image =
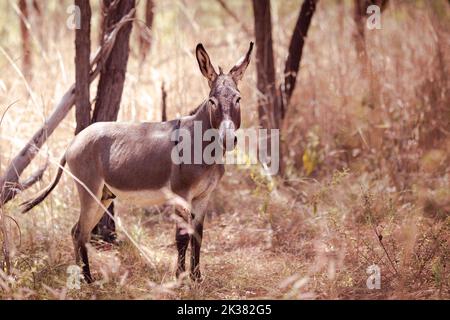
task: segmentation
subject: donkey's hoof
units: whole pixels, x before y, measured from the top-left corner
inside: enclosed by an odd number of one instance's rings
[[[194,272],[190,274],[191,280],[198,283],[203,282],[204,279],[202,277],[200,271],[195,271],[197,272]]]
[[[188,273],[184,270],[180,269],[177,269],[175,275],[177,280],[186,280],[184,279],[188,278]]]
[[[87,284],[91,284],[95,281],[94,280],[90,274],[84,274],[83,277],[84,275],[84,279]]]

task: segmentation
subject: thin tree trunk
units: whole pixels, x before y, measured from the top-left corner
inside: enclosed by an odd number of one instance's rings
[[[365,29],[364,21],[365,23],[364,15],[365,17],[364,3],[362,3],[366,0],[354,0],[354,11],[353,18],[355,23],[355,27],[354,38],[356,50],[359,58],[364,59],[366,55],[365,50],[365,34],[364,27]]]
[[[47,50],[48,41],[46,41],[46,32],[44,24],[45,16],[45,11],[47,4],[43,1],[36,0],[32,0],[32,11],[31,15],[33,19],[33,29],[35,33],[36,33],[39,40],[39,43],[42,48],[42,49]]]
[[[388,3],[388,0],[354,0],[354,12],[353,17],[355,24],[356,29],[354,33],[355,44],[358,55],[362,60],[366,60],[365,39],[365,24],[367,16],[367,8],[371,5],[376,5],[380,7],[381,13],[385,9]]]
[[[40,16],[42,14],[40,5],[38,1],[37,0],[33,0],[32,3],[32,5],[36,14]]]
[[[263,128],[271,129],[274,128],[279,128],[280,113],[279,106],[280,101],[276,87],[275,74],[274,58],[272,40],[272,30],[271,19],[270,0],[253,0],[254,18],[255,31],[256,53],[257,85],[260,94],[258,100],[258,112],[260,124]]]
[[[145,13],[145,26],[141,26],[139,29],[139,34],[140,54],[141,62],[144,62],[148,53],[150,52],[152,39],[152,35],[151,30],[153,26],[154,14],[154,4],[153,0],[147,0],[146,4]]]
[[[291,38],[288,52],[288,56],[285,62],[284,75],[284,82],[282,87],[280,87],[280,91],[282,92],[283,98],[281,102],[281,119],[282,123],[286,115],[295,86],[299,69],[306,37],[315,11],[318,0],[304,0],[299,13]],[[288,146],[283,139],[280,143],[280,174],[284,174],[286,163],[286,159],[282,158],[281,155],[288,154]],[[284,129],[282,124],[280,130]]]
[[[267,151],[265,153],[268,159],[259,159],[264,162],[277,160],[272,158],[273,155],[271,150],[273,129],[281,129],[282,101],[281,94],[278,87],[276,86],[274,58],[272,39],[272,30],[271,17],[270,0],[253,0],[255,38],[256,46],[256,62],[257,78],[258,100],[258,112],[259,122],[261,127],[269,130],[267,136],[264,146],[260,146]],[[278,174],[282,175],[284,171],[283,155],[283,151],[280,147],[278,150],[279,169]]]
[[[167,93],[165,89],[165,85],[163,81],[161,88],[162,100],[161,109],[162,107],[161,114],[161,121],[163,122],[167,121],[167,108],[166,103]]]
[[[302,5],[290,42],[287,60],[285,61],[284,78],[284,96],[282,112],[282,118],[284,118],[290,99],[295,88],[296,81],[301,59],[306,36],[314,13],[316,8],[317,0],[305,0]]]
[[[103,44],[104,39],[103,39],[106,33],[105,26],[105,17],[107,13],[104,1],[102,0],[99,5],[100,6],[99,25],[98,41],[100,46]]]
[[[126,70],[129,53],[129,43],[132,26],[131,21],[118,33],[116,42],[108,59],[102,70],[98,86],[95,108],[93,113],[92,122],[107,121],[113,121],[117,120],[125,79]],[[123,0],[118,2],[110,0],[104,0],[103,5],[107,13],[104,17],[104,30],[108,30],[116,24],[122,17],[126,15],[135,8],[135,0]],[[111,242],[115,240],[115,226],[114,221],[106,212],[92,232],[101,237],[104,241]],[[113,207],[113,203],[109,208],[110,213],[114,216]]]
[[[364,76],[368,79],[370,88],[369,95],[369,106],[373,107],[379,104],[378,96],[379,92],[379,85],[377,79],[373,74],[373,67],[372,62],[369,58],[366,48],[365,36],[365,32],[367,17],[367,8],[372,5],[376,5],[380,7],[380,12],[382,12],[386,7],[388,0],[354,0],[354,15],[355,29],[354,36],[355,46],[358,57],[361,62],[362,72]]]
[[[19,4],[18,4],[21,15],[20,18],[20,28],[22,43],[22,72],[24,75],[25,79],[30,80],[31,76],[32,61],[31,60],[31,47],[30,36],[27,24],[29,23],[29,12],[27,2],[26,0],[19,0]]]
[[[117,118],[125,80],[125,76],[129,53],[129,41],[132,27],[132,23],[128,23],[120,31],[117,36],[116,42],[107,61],[102,69],[98,86],[96,101],[92,122],[105,121],[115,121]],[[105,21],[105,30],[109,30],[112,27],[124,16],[130,12],[135,6],[135,0],[123,0],[118,3],[117,7],[111,10],[110,5],[115,1],[108,0],[104,0],[104,4],[108,11]]]
[[[91,110],[90,105],[90,84],[89,80],[90,66],[90,30],[91,10],[89,0],[75,0],[75,5],[79,7],[81,16],[80,23],[80,29],[76,29],[75,36],[75,67],[76,71],[75,94],[75,103],[76,109],[75,113],[76,119],[76,127],[75,134],[77,134],[89,125],[91,120],[90,115]]]

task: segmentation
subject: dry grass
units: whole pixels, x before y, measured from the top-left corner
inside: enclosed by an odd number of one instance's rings
[[[173,275],[176,254],[173,223],[155,209],[148,211],[118,203],[120,222],[152,259],[149,264],[121,233],[122,244],[116,248],[91,248],[93,274],[99,281],[93,285],[82,284],[81,290],[66,290],[67,267],[73,263],[70,229],[77,218],[78,203],[73,182],[66,175],[55,192],[40,206],[24,217],[18,213],[17,204],[47,184],[57,168],[50,167],[43,181],[4,208],[3,213],[16,219],[21,231],[9,220],[13,273],[11,278],[0,272],[0,298],[56,299],[215,298],[219,299],[258,298],[302,298],[355,299],[364,298],[449,299],[450,151],[450,9],[445,1],[393,1],[382,17],[383,30],[367,31],[367,49],[372,73],[366,74],[356,55],[352,35],[354,29],[350,2],[321,1],[308,37],[297,86],[284,130],[284,139],[289,151],[287,179],[270,182],[260,175],[258,168],[230,167],[215,195],[206,222],[201,266],[205,280],[198,285],[186,280],[176,282]],[[168,89],[168,109],[170,117],[185,113],[197,105],[207,93],[207,85],[198,72],[192,49],[202,40],[215,63],[230,67],[251,40],[212,2],[176,1],[157,4],[152,52],[143,66],[139,66],[135,33],[119,119],[129,121],[157,120],[160,116],[160,86],[164,80]],[[73,55],[73,34],[65,26],[65,8],[49,1],[48,14],[52,17],[44,21],[45,36],[33,28],[34,44],[32,94],[26,91],[24,82],[4,57],[0,55],[0,113],[17,100],[6,114],[0,129],[0,172],[38,126],[74,78]],[[280,72],[300,0],[288,3],[273,1],[273,14],[276,61]],[[44,164],[46,155],[58,159],[75,132],[74,117],[72,113],[55,132],[25,175]],[[2,19],[0,44],[20,67],[21,62],[17,19],[7,1],[1,4]],[[242,85],[244,127],[257,125],[254,62],[247,72]],[[366,268],[374,263],[381,267],[381,290],[368,290]],[[251,2],[232,1],[230,6],[241,13],[246,26],[252,27]]]

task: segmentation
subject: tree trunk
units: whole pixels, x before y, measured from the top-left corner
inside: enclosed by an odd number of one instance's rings
[[[100,9],[99,22],[98,38],[98,42],[100,46],[103,44],[104,39],[103,39],[107,31],[105,29],[105,17],[107,13],[104,1],[102,0],[99,5]]]
[[[32,66],[31,55],[31,49],[30,36],[27,24],[29,23],[29,12],[27,2],[26,0],[19,0],[19,8],[21,16],[20,17],[20,29],[22,41],[22,72],[25,78],[28,82],[31,78],[31,70]]]
[[[40,16],[42,14],[40,5],[37,0],[33,0],[32,3],[32,5],[36,14]]]
[[[280,115],[281,115],[279,94],[276,87],[275,74],[274,58],[272,40],[272,28],[271,21],[270,0],[253,0],[254,17],[256,52],[257,86],[260,94],[258,101],[258,112],[260,124],[263,128],[271,129],[274,128],[279,128]]]
[[[271,13],[270,10],[270,0],[253,0],[255,30],[256,52],[257,82],[257,88],[261,94],[258,99],[258,111],[260,124],[263,128],[274,129],[281,129],[283,120],[295,86],[306,36],[314,13],[316,8],[317,0],[305,0],[302,5],[299,14],[290,42],[289,49],[284,71],[284,87],[276,88],[274,59],[272,39]],[[281,147],[279,151],[280,169],[279,173],[282,174],[285,166],[282,155],[287,151]]]
[[[76,78],[75,85],[76,127],[75,134],[77,134],[90,124],[90,114],[91,110],[90,105],[90,84],[89,80],[90,66],[90,30],[91,10],[89,0],[75,0],[75,5],[79,7],[81,15],[80,24],[81,29],[76,29],[75,36],[75,58]]]
[[[36,0],[32,0],[31,6],[32,8],[32,12],[31,14],[33,22],[33,31],[37,36],[40,48],[38,49],[40,50],[42,49],[46,51],[48,48],[48,42],[46,39],[46,32],[44,23],[45,19],[45,11],[48,4],[43,1]]]
[[[370,88],[369,89],[368,105],[372,108],[379,104],[379,100],[378,96],[379,90],[379,84],[376,77],[373,74],[373,67],[372,62],[369,58],[366,49],[365,32],[367,17],[367,8],[372,5],[376,5],[380,7],[380,12],[383,11],[388,3],[388,0],[354,0],[354,16],[355,28],[354,37],[356,52],[361,64],[363,76],[368,79]]]
[[[290,99],[295,88],[296,81],[301,59],[306,36],[314,13],[316,8],[317,0],[305,0],[302,5],[290,42],[287,60],[285,61],[284,78],[284,96],[282,114],[282,118],[284,118]]]
[[[153,0],[147,0],[146,4],[145,13],[145,26],[138,28],[140,29],[139,38],[140,50],[140,54],[141,62],[144,62],[147,55],[150,52],[152,39],[151,30],[153,26],[154,12],[154,4]]]
[[[118,34],[115,44],[108,59],[105,64],[101,72],[97,93],[95,108],[93,114],[92,122],[105,121],[115,121],[117,118],[124,86],[126,70],[129,53],[129,41],[133,23],[129,22]],[[107,32],[124,16],[130,12],[135,6],[135,0],[122,0],[118,2],[110,0],[104,0],[103,5],[106,11],[106,16],[104,16],[104,24],[103,28]],[[113,220],[106,212],[92,232],[106,241],[111,242],[115,240],[115,225]],[[113,203],[108,209],[113,216]]]
[[[117,36],[116,42],[107,61],[102,69],[98,86],[96,101],[92,122],[105,121],[115,121],[117,118],[125,80],[125,76],[129,53],[129,40],[132,27],[132,23],[130,22],[120,30]],[[107,15],[105,18],[105,30],[109,31],[122,17],[135,7],[135,0],[120,0],[116,8],[109,8],[116,1],[108,0],[104,0],[104,5],[107,11]]]
[[[165,89],[165,84],[163,81],[161,88],[162,101],[161,108],[161,121],[163,122],[167,121],[167,107],[166,105],[167,93]]]
[[[363,10],[364,5],[363,2],[365,0],[354,0],[354,12],[353,16],[356,28],[354,34],[354,38],[356,50],[359,58],[364,59],[365,57],[365,36],[364,27],[365,29],[364,22],[365,10]]]
[[[381,13],[385,9],[388,3],[388,0],[354,0],[354,12],[353,16],[355,24],[356,29],[354,34],[355,44],[358,55],[361,59],[366,59],[365,42],[365,25],[367,12],[367,8],[371,5],[376,5],[380,7]]]

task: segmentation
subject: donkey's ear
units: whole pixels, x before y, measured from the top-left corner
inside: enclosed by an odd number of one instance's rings
[[[217,74],[213,66],[212,65],[208,54],[201,43],[199,43],[196,48],[196,55],[199,66],[200,69],[202,73],[207,79],[210,87],[217,76]]]
[[[240,80],[241,80],[246,69],[249,64],[250,60],[250,58],[253,48],[254,43],[250,42],[249,50],[248,51],[245,56],[242,57],[237,63],[230,71],[229,73],[232,77],[233,79],[236,83]]]

